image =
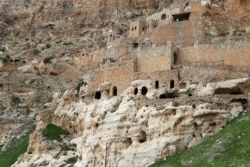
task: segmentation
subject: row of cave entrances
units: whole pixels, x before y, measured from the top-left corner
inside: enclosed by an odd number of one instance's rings
[[[112,90],[112,94],[113,96],[117,96],[118,92],[118,90],[116,86],[114,86]],[[94,98],[97,99],[101,99],[101,91],[96,91]],[[108,92],[109,92],[109,91],[108,90]]]
[[[146,95],[148,91],[147,87],[143,86],[141,90],[141,94],[145,96]],[[112,96],[117,96],[118,92],[117,88],[115,85],[112,90]],[[101,91],[96,91],[94,98],[97,99],[101,99]],[[170,83],[170,89],[173,89],[175,86],[174,80],[171,80]],[[159,80],[155,81],[155,88],[158,89],[159,87],[159,81],[157,81]],[[137,95],[139,92],[138,88],[135,88],[134,93],[134,95]]]
[[[148,91],[147,87],[143,86],[141,90],[141,94],[145,96],[146,95]],[[171,80],[170,83],[170,89],[173,89],[175,86],[174,80]],[[155,81],[155,89],[158,89],[159,87],[159,81]],[[139,91],[138,88],[135,88],[134,93],[134,95],[137,95]],[[162,97],[164,96],[161,97],[163,98],[166,96]]]

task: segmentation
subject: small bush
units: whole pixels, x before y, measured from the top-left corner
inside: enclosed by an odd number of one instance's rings
[[[44,6],[40,6],[39,8],[39,12],[43,12],[44,8]]]
[[[6,48],[4,47],[0,47],[0,51],[3,52],[7,51],[6,50]]]
[[[172,104],[173,107],[178,107],[179,106],[179,102],[178,101],[174,101]]]
[[[51,64],[51,60],[55,57],[54,56],[50,56],[45,58],[44,57],[44,61],[43,59],[44,64]]]
[[[61,135],[65,135],[66,136],[70,134],[67,130],[62,129],[62,128],[57,126],[53,124],[48,124],[46,128],[42,131],[42,136],[44,137],[48,140],[56,140],[60,142],[62,141]]]
[[[45,45],[47,49],[51,48],[51,44],[50,43],[46,43],[46,45]]]
[[[65,42],[62,44],[67,45],[72,45],[74,43],[70,42]]]
[[[21,102],[20,98],[18,96],[12,95],[11,99],[14,104],[17,104]]]
[[[62,42],[62,40],[61,40],[55,42],[58,44]]]
[[[35,57],[37,55],[40,54],[40,50],[38,49],[33,49],[33,50],[32,52]]]
[[[13,25],[14,24],[12,20],[8,18],[6,18],[4,19],[4,23],[6,23],[8,25]]]
[[[77,161],[77,156],[73,156],[75,157],[72,157],[65,161],[67,164],[75,164]]]

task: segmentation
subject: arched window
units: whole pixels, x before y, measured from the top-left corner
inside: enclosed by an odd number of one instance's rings
[[[159,80],[155,81],[155,88],[158,89],[159,87],[159,81],[157,81]]]
[[[117,86],[113,87],[113,96],[117,96],[117,87],[115,87]]]
[[[166,18],[166,14],[162,14],[161,19],[161,20],[165,20]]]
[[[142,88],[141,93],[142,95],[146,95],[148,90],[145,86],[143,87]]]
[[[101,93],[102,92],[98,91],[95,93],[95,97],[93,98],[97,99],[101,99]]]
[[[139,139],[137,140],[141,143],[143,143],[147,141],[147,137],[145,131],[141,131],[139,134]]]
[[[174,80],[171,80],[170,83],[170,88],[173,89],[175,85]]]
[[[138,93],[138,88],[135,88],[134,93],[134,95],[137,95]]]
[[[139,44],[137,43],[133,43],[133,48],[135,49],[139,47]]]

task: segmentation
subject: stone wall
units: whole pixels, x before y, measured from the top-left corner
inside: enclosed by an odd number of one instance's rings
[[[203,64],[207,64],[211,66],[220,64],[221,66],[225,65],[228,66],[228,65],[233,67],[234,68],[245,69],[245,70],[249,69],[249,65],[250,59],[249,55],[250,39],[248,38],[237,38],[239,39],[229,40],[218,40],[218,41],[211,44],[204,44],[192,47],[181,48],[180,50],[180,54],[178,58],[178,62],[179,64],[188,65]]]
[[[205,32],[203,23],[201,20],[191,21],[187,20],[187,21],[174,22],[166,25],[157,29],[156,30],[156,31],[152,33],[151,40],[152,43],[155,44],[159,44],[163,43],[167,41],[171,41],[172,42],[180,45],[181,44],[185,46],[190,45],[194,43],[198,40],[203,42],[205,39]]]
[[[88,83],[88,91],[89,93],[92,92],[96,91],[99,86],[100,82],[101,84],[103,80],[103,71],[99,70],[101,69],[97,69],[91,73],[90,76]]]
[[[166,88],[166,89],[170,88],[170,82],[173,81],[177,84],[179,82],[178,75],[178,71],[176,70],[170,70],[166,71],[159,71],[144,73],[138,73],[140,72],[134,73],[134,80],[148,80],[148,79],[152,80],[155,84],[153,87],[157,87],[156,86],[156,82],[158,82],[157,84],[159,88]]]
[[[134,61],[127,61],[125,62],[124,62],[112,64],[107,65],[102,68],[103,78],[103,82],[107,81],[111,82],[111,88],[116,87],[117,87],[117,93],[119,94],[126,88],[127,88],[133,79],[134,67]]]
[[[98,54],[87,54],[83,52],[84,53],[79,53],[75,56],[73,60],[75,65],[77,66],[77,68],[82,70],[85,71],[92,69],[98,68],[100,65],[100,55]]]
[[[113,94],[112,90],[115,86],[117,89],[117,94],[119,94],[133,81],[134,65],[134,61],[126,61],[124,62],[112,63],[106,64],[99,69],[94,71],[91,75],[88,85],[88,90],[89,92],[96,91],[99,87],[100,84],[106,82],[110,82],[110,87],[111,85],[109,92],[111,96]]]
[[[152,47],[146,48],[142,50],[138,50],[135,52],[136,60],[136,72],[151,72],[165,70],[169,70],[171,69],[172,59],[172,45],[170,44],[166,46]]]
[[[143,31],[143,29],[145,26],[146,22],[143,20],[137,20],[131,23],[130,24],[130,30],[129,35],[132,37],[136,37],[140,36]]]

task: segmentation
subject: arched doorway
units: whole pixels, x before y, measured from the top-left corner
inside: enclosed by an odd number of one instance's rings
[[[159,80],[155,81],[155,88],[158,89],[159,87],[159,81],[157,81]]]
[[[138,88],[135,88],[134,91],[134,95],[137,95],[138,93]]]
[[[161,20],[165,20],[166,18],[166,14],[162,14],[161,19]]]
[[[117,96],[117,87],[115,85],[113,88],[113,96]]]
[[[97,99],[101,99],[101,92],[100,91],[96,91],[95,96],[94,98]]]
[[[174,80],[171,80],[170,83],[170,87],[172,90],[175,86]]]
[[[146,95],[148,90],[145,86],[143,87],[142,88],[141,93],[142,95]]]

